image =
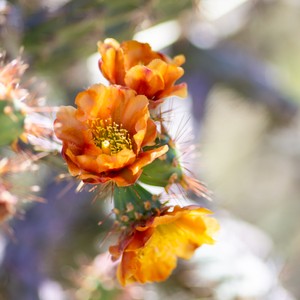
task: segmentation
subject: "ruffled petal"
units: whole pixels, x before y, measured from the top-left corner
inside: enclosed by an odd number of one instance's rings
[[[159,71],[150,68],[142,65],[137,65],[128,70],[125,77],[125,84],[129,87],[133,89],[139,94],[146,95],[150,100],[154,97],[157,92],[163,90],[165,87],[165,83],[163,78]]]
[[[98,45],[98,51],[101,55],[101,58],[99,62],[99,67],[101,71],[105,78],[109,80],[111,83],[116,84],[124,85],[124,76],[125,76],[123,52],[119,44],[116,40],[109,38],[111,39],[106,39],[103,43],[99,41],[97,45]]]
[[[83,131],[87,128],[75,118],[76,110],[74,107],[68,106],[62,106],[57,113],[56,119],[54,123],[54,129],[56,136],[64,142],[64,143],[73,145],[75,149],[76,148],[81,149],[84,143]]]
[[[121,44],[121,48],[123,49],[124,61],[125,70],[127,71],[136,65],[143,64],[145,65],[149,63],[152,59],[158,58],[161,56],[157,53],[152,51],[151,46],[147,43],[142,43],[132,40],[130,41],[126,41]]]
[[[164,88],[162,89],[158,89],[156,94],[155,95],[155,99],[159,99],[163,98],[167,96],[175,95],[175,91],[178,90],[182,90],[180,95],[180,92],[177,93],[177,96],[181,96],[181,94],[184,98],[186,96],[184,92],[184,86],[180,86],[179,88],[175,86],[174,85],[177,80],[184,75],[184,70],[180,67],[174,64],[168,64],[161,60],[157,59],[152,61],[147,66],[147,67],[152,70],[156,70],[156,72],[160,74],[163,79],[164,83]]]

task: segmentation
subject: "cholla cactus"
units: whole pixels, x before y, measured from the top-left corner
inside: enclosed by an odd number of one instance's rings
[[[196,180],[184,174],[175,144],[163,124],[163,120],[158,112],[158,107],[172,95],[186,97],[186,84],[174,84],[183,74],[183,70],[180,66],[184,61],[184,56],[178,56],[172,59],[160,53],[152,51],[150,46],[136,41],[127,41],[120,44],[112,38],[98,43],[101,56],[99,67],[109,82],[108,86],[97,84],[78,94],[75,100],[76,107],[64,106],[59,109],[54,128],[56,135],[62,142],[62,155],[66,162],[70,173],[87,185],[97,185],[112,184],[113,190],[115,221],[115,230],[120,231],[119,244],[109,247],[114,261],[120,258],[117,276],[122,285],[134,282],[144,283],[165,280],[176,266],[177,258],[189,259],[200,245],[214,243],[213,236],[218,229],[217,220],[207,216],[211,212],[205,208],[197,206],[172,206],[160,200],[160,195],[154,195],[140,184],[144,183],[154,186],[164,187],[167,194],[173,184],[179,184],[185,190],[192,190],[198,194],[205,195],[206,189]]]
[[[4,53],[0,53],[0,121],[1,125],[0,140],[0,146],[7,148],[7,151],[15,151],[7,156],[1,152],[0,163],[0,203],[1,201],[0,223],[5,221],[16,214],[18,207],[22,206],[23,200],[34,200],[41,201],[42,199],[31,193],[40,189],[36,186],[27,188],[30,190],[18,196],[16,193],[22,193],[17,188],[13,189],[14,184],[10,182],[10,176],[16,174],[36,170],[39,168],[36,162],[40,159],[57,150],[59,145],[55,139],[52,126],[49,116],[40,114],[42,112],[53,113],[56,108],[48,108],[42,105],[44,104],[41,98],[36,97],[36,93],[24,87],[22,80],[28,65],[24,63],[20,57],[11,61],[6,62]]]
[[[63,106],[59,108],[52,129],[49,115],[58,109],[41,106],[41,101],[26,89],[22,87],[21,78],[27,67],[20,58],[6,64],[2,62],[0,67],[0,91],[1,121],[6,130],[1,132],[0,141],[1,145],[12,146],[16,153],[13,159],[3,158],[1,162],[0,201],[0,222],[4,221],[15,214],[21,201],[17,196],[10,192],[10,186],[5,178],[10,174],[30,170],[37,160],[56,151],[62,142],[61,156],[66,162],[70,174],[81,181],[82,185],[103,186],[112,185],[115,220],[114,231],[119,233],[118,243],[109,248],[113,261],[120,260],[117,270],[117,278],[122,286],[135,281],[139,283],[162,281],[168,278],[177,264],[177,258],[189,259],[196,249],[204,244],[210,244],[214,242],[213,236],[218,229],[218,224],[216,220],[208,216],[211,212],[205,208],[191,205],[181,207],[171,205],[159,195],[153,194],[142,184],[164,188],[168,198],[173,185],[180,185],[183,192],[190,191],[202,196],[207,194],[206,188],[195,179],[186,175],[180,162],[177,146],[165,127],[159,106],[171,96],[186,96],[187,88],[185,83],[175,84],[184,72],[180,66],[185,60],[183,56],[178,56],[173,59],[152,50],[150,46],[136,41],[127,41],[120,44],[112,38],[98,43],[101,58],[99,66],[110,85],[95,84],[78,94],[75,100],[77,107]]]

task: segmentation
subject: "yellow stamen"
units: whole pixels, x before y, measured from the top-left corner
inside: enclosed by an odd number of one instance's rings
[[[122,128],[122,124],[120,125],[114,122],[110,119],[103,120],[101,119],[89,120],[88,125],[93,137],[93,140],[96,146],[102,149],[103,153],[108,155],[115,154],[119,152],[124,149],[132,149],[132,144],[130,136],[126,129]]]

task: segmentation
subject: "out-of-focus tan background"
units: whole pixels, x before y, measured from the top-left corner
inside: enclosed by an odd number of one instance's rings
[[[212,202],[203,199],[195,200],[211,207],[222,226],[216,245],[198,250],[194,258],[188,262],[181,262],[170,279],[165,283],[131,287],[122,291],[114,282],[109,257],[97,255],[105,251],[99,245],[111,223],[101,226],[96,225],[109,211],[109,202],[91,204],[93,197],[90,193],[75,194],[73,186],[61,197],[56,196],[65,188],[66,183],[55,183],[54,177],[60,172],[51,165],[41,165],[38,178],[34,175],[33,181],[38,180],[47,203],[26,206],[23,220],[12,220],[11,225],[15,232],[17,243],[2,231],[0,240],[1,268],[0,300],[123,299],[152,299],[281,300],[300,299],[300,217],[300,116],[299,112],[300,94],[300,2],[296,0],[252,0],[152,1],[132,0],[100,1],[94,0],[10,1],[0,0],[0,46],[11,60],[18,55],[23,46],[22,58],[29,64],[28,76],[36,76],[43,84],[37,85],[46,98],[48,105],[72,104],[76,93],[101,79],[97,66],[96,42],[110,36],[120,41],[134,38],[151,44],[153,48],[173,56],[180,53],[186,56],[184,81],[188,82],[189,98],[184,100],[171,100],[176,109],[170,127],[180,126],[176,120],[182,120],[182,126],[186,126],[186,119],[193,134],[187,131],[184,138],[190,139],[195,146],[194,155],[187,159],[193,163],[189,167],[212,191]]]

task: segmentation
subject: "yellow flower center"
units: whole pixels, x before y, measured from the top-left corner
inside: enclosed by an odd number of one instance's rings
[[[116,154],[124,149],[132,149],[132,144],[131,140],[130,135],[126,129],[122,128],[122,124],[118,124],[114,122],[110,118],[105,120],[100,119],[90,120],[88,121],[88,125],[93,137],[94,144],[102,149],[103,153],[111,155],[112,154]]]

